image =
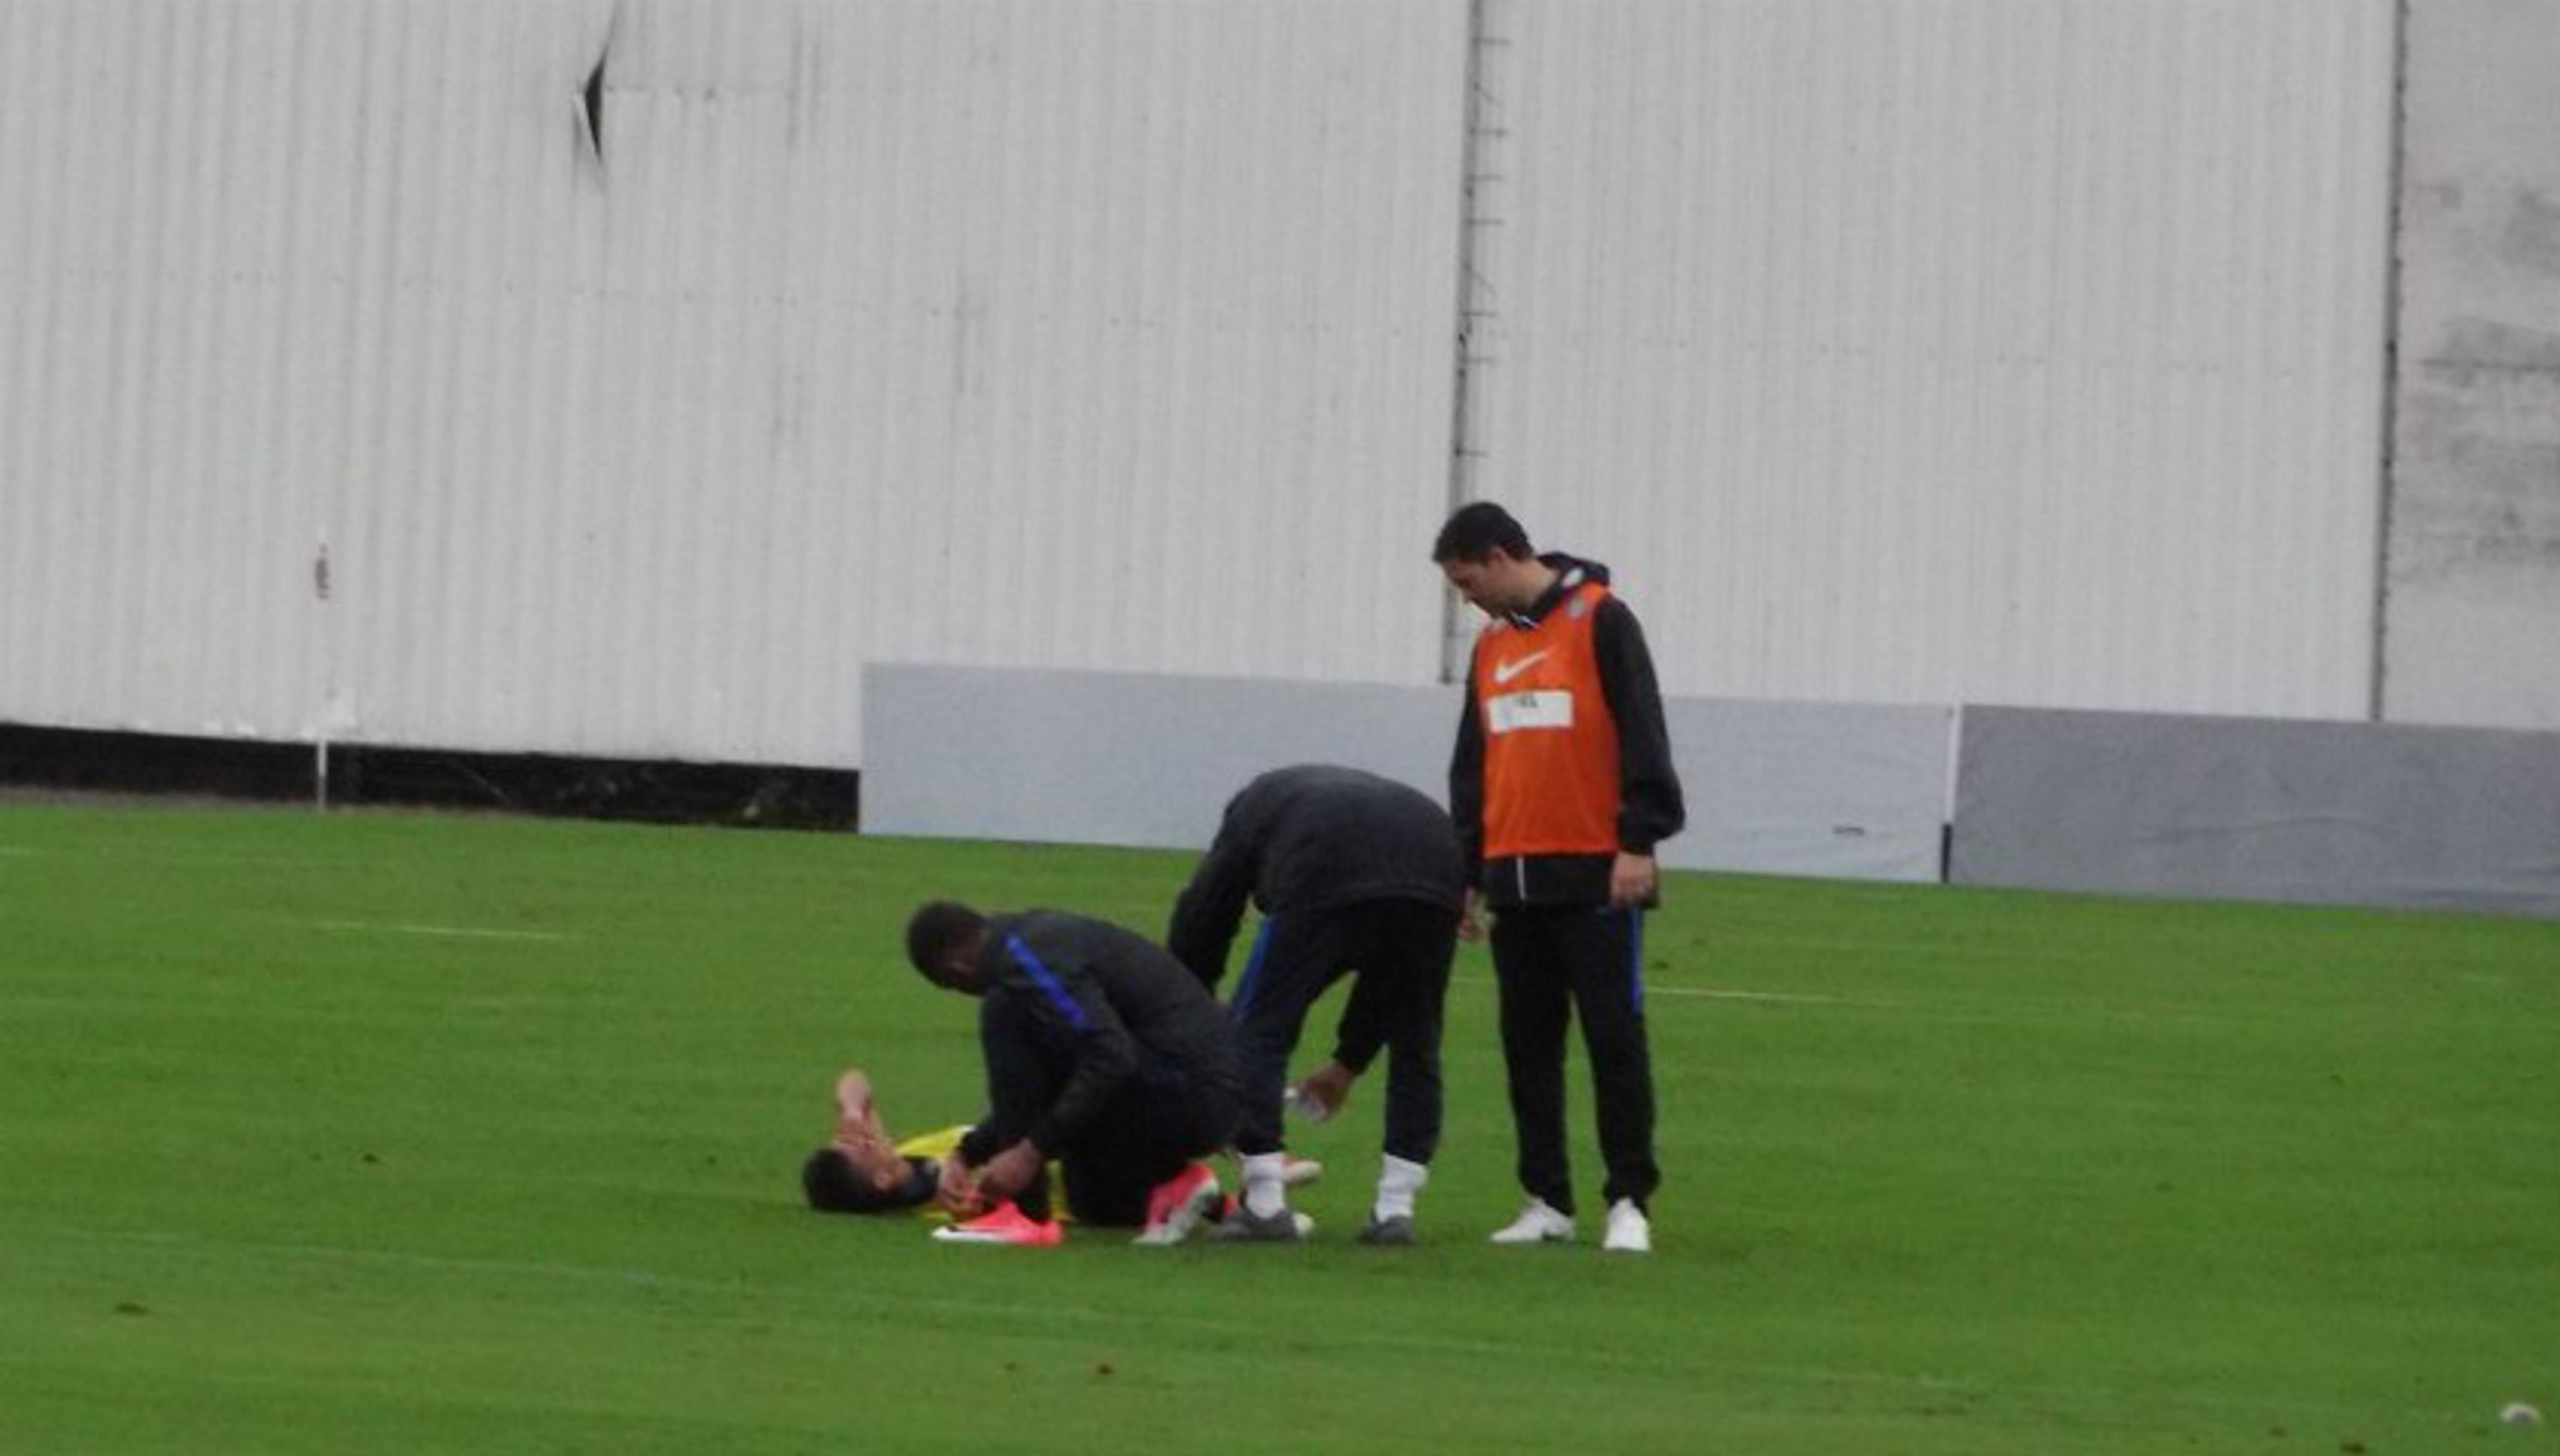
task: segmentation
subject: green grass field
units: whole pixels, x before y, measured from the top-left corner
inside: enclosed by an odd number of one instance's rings
[[[893,1125],[921,1130],[977,1110],[972,1009],[904,969],[897,930],[919,897],[1075,908],[1159,932],[1184,856],[468,818],[14,806],[0,824],[0,1450],[13,1453],[1310,1452],[2093,1453],[2554,1453],[2560,1428],[2501,1424],[2509,1400],[2560,1413],[2560,932],[2535,922],[1678,876],[1648,938],[1666,1181],[1650,1259],[1601,1255],[1586,1088],[1574,1089],[1586,1241],[1499,1251],[1481,1239],[1516,1207],[1484,951],[1464,950],[1450,1000],[1451,1122],[1412,1250],[1352,1245],[1374,1172],[1377,1086],[1296,1145],[1332,1170],[1298,1201],[1322,1222],[1313,1246],[1141,1249],[1092,1231],[1053,1251],[936,1247],[915,1220],[820,1217],[797,1205],[796,1162],[825,1132],[834,1069],[871,1067]]]

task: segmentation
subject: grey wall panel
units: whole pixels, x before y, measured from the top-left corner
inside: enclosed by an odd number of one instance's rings
[[[2560,914],[2560,733],[1972,708],[1963,712],[1950,875],[1955,882],[2044,889]]]
[[[1933,883],[1940,877],[1954,712],[1952,708],[1673,699],[1666,704],[1675,756],[1687,798],[1690,825],[1661,850],[1664,864],[1677,868]]]
[[[2428,0],[2408,7],[2406,121],[2401,184],[2401,283],[2381,713],[2390,721],[2560,728],[2560,0]]]
[[[1204,846],[1227,795],[1263,769],[1299,761],[1342,761],[1404,780],[1445,802],[1447,762],[1461,697],[1460,690],[901,665],[869,668],[865,683],[864,830],[875,833],[1165,847]],[[1666,707],[1690,802],[1692,828],[1661,848],[1667,866],[1890,880],[1935,880],[1945,800],[1949,709],[1672,701]]]
[[[863,780],[862,824],[866,833],[1186,848],[1206,846],[1227,797],[1257,772],[1297,761],[1331,761],[1370,769],[1444,798],[1450,737],[1462,698],[1456,689],[877,664],[866,670],[863,695],[868,761]]]

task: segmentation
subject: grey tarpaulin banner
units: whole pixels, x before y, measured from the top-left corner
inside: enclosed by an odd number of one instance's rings
[[[1169,848],[1203,848],[1215,832],[1226,798],[1261,770],[1296,762],[1338,762],[1384,774],[1444,799],[1449,738],[1461,702],[1459,690],[1117,673],[996,669],[917,665],[875,665],[865,669],[862,826],[866,833]]]
[[[1296,761],[1339,761],[1404,780],[1445,803],[1447,764],[1462,698],[1460,689],[913,665],[876,665],[864,677],[863,829],[879,834],[1190,848],[1207,843],[1227,796],[1257,772]],[[1690,829],[1660,848],[1669,867],[1927,882],[1938,878],[1951,709],[1672,699],[1667,705],[1676,760],[1688,790]]]
[[[1967,707],[1963,710],[1949,878],[1961,884],[2560,915],[2560,734],[2450,728]]]

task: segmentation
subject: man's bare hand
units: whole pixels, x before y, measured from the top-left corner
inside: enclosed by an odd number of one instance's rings
[[[1655,857],[1622,853],[1616,856],[1612,866],[1610,882],[1610,906],[1622,909],[1647,905],[1655,899],[1659,886],[1659,872]]]
[[[1482,939],[1484,933],[1483,916],[1484,897],[1481,890],[1471,888],[1466,892],[1457,931],[1460,940],[1472,942]]]
[[[955,1154],[941,1160],[937,1188],[937,1202],[951,1216],[961,1219],[973,1218],[984,1212],[984,1203],[979,1191],[976,1173]]]
[[[1297,1084],[1301,1097],[1308,1105],[1308,1114],[1315,1122],[1328,1120],[1338,1113],[1349,1097],[1357,1075],[1337,1060],[1330,1060],[1302,1076]]]
[[[1010,1198],[1027,1188],[1041,1174],[1045,1158],[1041,1149],[1029,1138],[1023,1138],[991,1158],[980,1172],[978,1186],[984,1196],[993,1199]]]

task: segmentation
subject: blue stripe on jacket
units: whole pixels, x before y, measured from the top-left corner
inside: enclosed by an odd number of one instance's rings
[[[1005,945],[1053,1006],[1077,1032],[1087,1031],[1089,1023],[1083,1010],[1059,979],[1018,934],[1008,936]]]
[[[1260,974],[1264,965],[1275,922],[1273,918],[1265,917],[1260,925],[1228,1009],[1229,1021],[1240,1024],[1259,989]]]

